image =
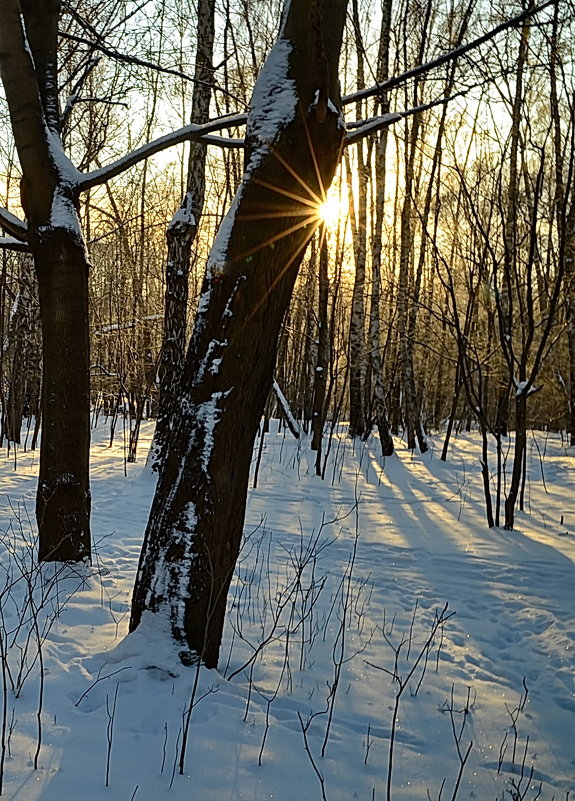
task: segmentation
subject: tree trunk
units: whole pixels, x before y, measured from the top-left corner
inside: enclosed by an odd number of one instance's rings
[[[365,296],[367,249],[367,201],[369,177],[369,167],[364,151],[364,144],[361,140],[357,145],[356,152],[357,163],[352,173],[350,159],[346,157],[346,166],[354,251],[354,281],[352,294],[349,336],[349,432],[352,437],[362,437],[366,432],[367,425],[366,360],[366,337]],[[358,0],[352,0],[352,13],[357,63],[357,83],[359,91],[365,87],[364,66],[364,48],[361,35]],[[360,120],[363,116],[363,105],[360,101],[357,105],[357,115]],[[354,177],[357,182],[357,204],[354,199]]]
[[[340,157],[343,129],[336,107],[339,103],[337,69],[346,10],[346,0],[293,0],[285,5],[279,37],[256,82],[248,121],[246,163],[242,183],[212,249],[203,285],[198,312],[182,378],[178,412],[159,479],[147,528],[134,591],[130,631],[139,625],[145,611],[167,615],[172,635],[209,667],[217,666],[229,585],[240,548],[253,443],[271,384],[281,323],[288,306],[302,256],[319,222],[318,212]]]
[[[384,128],[376,145],[375,168],[376,191],[375,204],[375,217],[371,251],[372,261],[372,286],[370,302],[370,358],[373,380],[373,416],[379,435],[383,457],[393,455],[394,443],[390,428],[385,398],[384,369],[381,351],[381,319],[380,314],[382,238],[386,188],[386,164],[388,133]],[[385,0],[382,4],[382,18],[380,46],[378,56],[378,81],[383,82],[389,79],[389,45],[392,11],[392,0]],[[389,99],[386,92],[380,103],[379,113],[383,115],[390,111]]]
[[[319,260],[318,330],[317,360],[315,366],[311,448],[316,451],[315,469],[316,475],[321,476],[323,430],[325,421],[325,405],[329,360],[328,302],[329,298],[329,280],[328,267],[329,259],[325,225],[321,232],[321,238]]]
[[[47,561],[79,561],[90,557],[89,422],[89,370],[88,269],[82,244],[70,240],[68,230],[56,229],[42,235],[41,240],[32,244],[39,284],[43,347],[42,426],[39,478],[36,502],[36,514],[39,530],[39,559]]]
[[[518,390],[515,401],[515,434],[514,455],[512,475],[509,490],[504,504],[505,514],[505,519],[504,528],[508,530],[512,530],[514,526],[515,506],[519,492],[524,464],[524,455],[526,451],[527,438],[526,434],[527,414],[527,392]]]
[[[82,561],[90,557],[89,513],[90,499],[88,470],[90,421],[89,410],[88,265],[77,212],[77,173],[62,151],[58,105],[57,36],[60,5],[58,0],[0,0],[0,69],[22,172],[22,204],[28,220],[27,240],[33,254],[38,279],[43,343],[42,434],[36,510],[39,533],[39,559],[45,560]]]
[[[166,265],[166,280],[163,339],[159,370],[160,378],[160,395],[157,421],[150,461],[152,469],[157,470],[163,458],[171,424],[171,416],[177,395],[178,383],[184,365],[187,322],[188,290],[191,259],[191,249],[197,233],[200,218],[203,210],[205,190],[205,163],[207,146],[199,142],[190,142],[186,193],[167,230],[168,255]],[[213,49],[214,43],[214,0],[200,0],[198,8],[195,80],[192,104],[191,122],[200,124],[208,121],[211,93]]]
[[[20,285],[7,339],[9,346],[5,355],[9,357],[10,363],[9,383],[3,418],[3,427],[0,438],[20,444],[21,431],[24,417],[38,417],[39,411],[41,376],[41,332],[38,303],[38,289],[33,262],[30,256],[26,255],[21,260],[19,281]]]

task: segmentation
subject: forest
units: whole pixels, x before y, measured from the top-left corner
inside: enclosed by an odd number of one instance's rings
[[[14,798],[48,800],[79,789],[46,779],[43,700],[57,663],[91,678],[75,705],[104,692],[94,709],[105,723],[105,789],[110,783],[117,698],[95,655],[118,645],[104,672],[130,672],[136,650],[145,670],[189,695],[149,748],[162,759],[160,784],[125,784],[121,798],[157,797],[182,776],[194,739],[192,723],[236,675],[244,678],[245,725],[258,703],[258,765],[264,763],[272,707],[298,741],[279,740],[310,773],[310,782],[287,791],[279,774],[258,785],[204,783],[201,798],[387,798],[569,798],[575,765],[553,751],[562,735],[574,732],[572,650],[575,489],[571,475],[575,443],[575,4],[569,0],[190,0],[0,0],[0,444],[3,448],[1,525],[0,654],[3,693],[0,782]],[[452,624],[451,594],[465,608],[465,579],[474,586],[474,572],[452,555],[458,579],[445,568],[449,527],[472,538],[474,558],[502,560],[503,587],[514,535],[530,543],[516,567],[534,595],[513,625],[518,649],[536,633],[540,614],[562,655],[550,658],[561,686],[530,697],[519,650],[507,679],[520,700],[505,703],[507,733],[477,786],[468,778],[476,687],[452,652],[451,694],[442,708],[455,758],[448,777],[428,746],[401,737],[399,705],[413,703],[440,658]],[[365,768],[375,739],[386,740],[386,757],[355,792],[350,763],[341,787],[322,763],[334,740],[344,672],[360,668],[383,671],[394,689],[389,731],[384,734],[352,704],[346,715],[363,728]],[[562,709],[547,744],[553,756],[539,772],[530,764],[529,737],[545,741],[543,725],[523,742],[517,726],[530,701]],[[422,551],[442,589],[419,595],[416,574],[404,574],[406,592],[396,597],[388,566]],[[55,656],[66,614],[78,633],[98,605],[112,616],[103,626],[119,645],[74,634],[68,656]],[[296,639],[302,688],[313,698],[313,660],[328,690],[324,710],[291,700]],[[432,760],[414,782],[395,783],[394,760],[400,745]],[[29,677],[36,701],[28,699],[26,733],[18,734],[15,711]],[[29,754],[28,779],[8,769],[19,736]],[[555,595],[535,601],[538,582],[556,568]],[[480,643],[497,683],[505,674],[486,639]],[[393,531],[381,564],[374,531]],[[460,510],[452,522],[433,505],[456,500]],[[545,662],[534,641],[531,662],[538,682]],[[374,643],[378,629],[391,664],[384,668]],[[477,608],[490,609],[486,584],[478,585]],[[556,547],[547,526],[564,538],[548,560],[542,549]],[[85,799],[108,797],[94,780]],[[442,532],[436,554],[424,531]],[[313,648],[333,636],[329,658]],[[492,644],[504,652],[507,640],[497,629]],[[464,700],[454,698],[455,673],[463,684]],[[390,598],[401,607],[396,631]],[[319,750],[311,733],[324,726]],[[498,603],[513,618],[508,596]],[[138,694],[150,691],[138,673]],[[30,776],[45,771],[36,790]],[[267,675],[266,659],[281,665]],[[126,732],[142,724],[126,718]]]

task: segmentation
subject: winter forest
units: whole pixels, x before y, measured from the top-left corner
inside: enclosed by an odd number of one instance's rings
[[[570,0],[0,0],[0,798],[28,801],[238,800],[404,801],[570,801],[575,784],[575,5]]]

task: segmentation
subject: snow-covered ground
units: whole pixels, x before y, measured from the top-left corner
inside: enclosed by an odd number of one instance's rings
[[[477,437],[468,434],[454,440],[449,462],[439,461],[440,440],[423,458],[402,448],[382,464],[376,441],[354,444],[344,436],[334,438],[324,481],[315,477],[307,440],[298,444],[289,434],[273,433],[265,437],[257,488],[250,491],[243,550],[232,588],[220,672],[182,666],[159,620],[126,638],[131,590],[154,482],[143,466],[152,425],[145,427],[139,464],[125,466],[121,434],[109,449],[105,426],[95,431],[92,457],[93,529],[97,555],[90,570],[31,566],[37,452],[5,456],[0,462],[0,696],[0,755],[4,798],[22,801],[150,801],[305,800],[351,801],[480,799],[567,799],[575,790],[575,458],[555,434],[530,440],[526,509],[513,532],[485,528]]]

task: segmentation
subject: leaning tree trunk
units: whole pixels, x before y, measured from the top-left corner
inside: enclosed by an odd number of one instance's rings
[[[202,289],[198,312],[182,378],[179,410],[159,479],[147,528],[134,591],[130,629],[134,630],[147,612],[167,615],[172,635],[209,667],[217,666],[229,585],[240,548],[253,444],[273,376],[279,332],[304,251],[319,221],[318,212],[340,157],[343,129],[337,108],[339,102],[337,68],[346,9],[346,0],[293,0],[285,6],[279,37],[263,67],[254,90],[248,124],[246,166],[240,189],[213,245]]]
[[[89,526],[90,498],[88,468],[89,450],[89,377],[88,266],[77,211],[77,172],[62,151],[58,104],[57,41],[60,4],[58,0],[0,0],[0,70],[22,172],[22,204],[28,221],[27,240],[34,258],[38,278],[43,344],[42,436],[36,510],[39,533],[39,558],[44,560],[81,561],[90,557],[90,537]]]

